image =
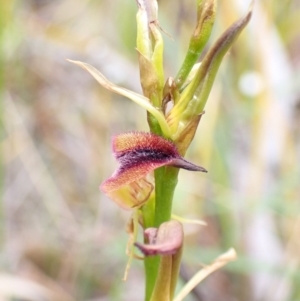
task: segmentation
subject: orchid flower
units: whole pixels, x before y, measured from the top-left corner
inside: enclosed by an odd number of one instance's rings
[[[179,221],[171,220],[173,196],[178,179],[178,168],[206,172],[204,168],[191,163],[183,158],[195,134],[220,65],[225,55],[248,23],[252,14],[252,6],[245,16],[230,26],[212,45],[203,57],[202,63],[197,62],[210,37],[216,14],[217,0],[197,0],[197,18],[194,31],[191,36],[187,53],[183,63],[176,77],[165,79],[163,68],[163,46],[162,29],[158,20],[158,9],[157,0],[136,0],[138,8],[137,17],[137,54],[139,62],[140,79],[143,95],[111,83],[102,73],[87,63],[71,61],[87,71],[105,88],[130,99],[147,111],[147,119],[151,133],[139,132],[132,132],[114,136],[112,146],[113,154],[120,165],[113,175],[101,184],[100,189],[118,205],[124,209],[133,209],[133,216],[130,223],[129,259],[125,273],[126,279],[131,261],[134,257],[133,249],[135,245],[145,256],[144,260],[146,281],[145,301],[173,301],[183,245],[183,228]],[[224,257],[220,257],[210,268],[203,269],[174,300],[181,301],[191,289],[212,271],[225,264]],[[144,231],[144,243],[136,242],[137,230],[141,225]],[[232,252],[225,258],[229,261],[235,258],[236,253]]]
[[[132,132],[118,135],[113,138],[112,148],[115,156],[120,165],[116,172],[108,179],[101,184],[100,188],[105,193],[120,206],[125,209],[129,209],[139,207],[145,203],[149,197],[153,189],[153,185],[146,176],[155,169],[164,166],[171,166],[185,169],[195,171],[207,172],[204,168],[193,164],[181,157],[174,143],[160,136],[151,133],[137,132]]]

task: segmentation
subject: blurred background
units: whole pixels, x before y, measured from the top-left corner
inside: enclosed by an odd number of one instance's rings
[[[99,191],[99,184],[115,170],[116,163],[111,154],[111,135],[126,131],[148,130],[145,111],[130,101],[103,89],[88,73],[66,61],[67,58],[84,61],[96,67],[112,82],[141,93],[135,45],[136,28],[135,17],[137,8],[134,0],[121,1],[97,0],[0,0],[0,68],[1,160],[0,175],[2,199],[0,210],[0,300],[99,300],[143,300],[143,262],[134,260],[127,282],[122,281],[126,262],[125,247],[128,238],[124,228],[131,214],[120,209]],[[175,198],[174,213],[186,217],[203,219],[209,224],[205,227],[185,225],[186,240],[180,286],[204,264],[208,264],[217,256],[233,246],[238,252],[239,259],[208,277],[186,300],[225,301],[300,301],[300,43],[300,3],[296,0],[256,0],[253,19],[222,63],[196,136],[187,155],[188,159],[208,169],[208,174],[191,173],[182,170]],[[159,0],[160,25],[173,37],[174,42],[165,34],[165,76],[175,76],[183,60],[196,19],[196,0],[177,1]],[[246,13],[250,1],[238,0],[220,0],[217,17],[210,44],[231,24]]]

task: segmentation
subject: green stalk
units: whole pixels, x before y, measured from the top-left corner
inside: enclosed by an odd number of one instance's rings
[[[150,301],[157,277],[160,260],[160,256],[148,256],[150,257],[145,257],[144,261],[145,275],[145,301]],[[155,211],[156,199],[154,206],[148,207],[147,203],[142,209],[144,224],[144,228],[154,227]],[[150,129],[151,132],[162,136],[162,132],[158,123],[155,117],[147,111],[147,118]],[[156,186],[157,180],[155,177],[155,188]],[[146,218],[150,216],[152,218]]]
[[[178,175],[179,169],[177,168],[166,166],[155,170],[155,187],[156,199],[155,208],[154,227],[158,227],[164,222],[170,220],[172,211],[172,204],[174,192],[178,181]]]
[[[152,275],[156,275],[156,269],[159,264],[159,257],[157,256],[151,257],[153,256],[147,256],[149,257],[145,257],[144,262],[145,271],[146,285],[146,293],[145,291],[146,300],[150,300],[155,282],[156,278]],[[151,198],[142,208],[143,222],[145,230],[146,229],[154,226],[155,200]]]
[[[173,197],[176,185],[177,185],[179,168],[168,167],[162,167],[155,170],[155,193],[156,199],[155,204],[154,227],[158,228],[162,223],[170,220],[172,211],[172,205]],[[160,260],[159,255],[154,257],[149,257],[145,259],[146,286],[146,296],[145,300],[149,301],[151,297],[155,284],[157,278]]]
[[[146,281],[145,286],[146,284],[145,291],[145,301],[149,301],[151,298],[152,294],[156,281],[157,278],[159,265],[160,261],[160,257],[158,256],[147,256],[149,257],[145,257],[144,261],[145,273]]]
[[[154,171],[155,179],[155,208],[153,213],[154,219],[145,224],[145,228],[152,227],[158,228],[162,223],[170,220],[172,211],[172,205],[173,197],[176,185],[177,185],[179,168],[167,167],[158,168]],[[151,297],[155,284],[158,274],[160,259],[159,255],[152,257],[146,257],[144,261],[146,281],[146,286],[145,301],[149,301]],[[161,130],[157,121],[152,115],[148,113],[148,121],[150,128],[151,132],[156,133],[154,134],[162,135]],[[144,208],[143,210],[147,211],[147,215],[152,214],[149,212],[150,208]]]

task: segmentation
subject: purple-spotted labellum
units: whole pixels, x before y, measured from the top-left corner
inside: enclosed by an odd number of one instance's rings
[[[164,166],[171,166],[189,170],[207,172],[204,168],[187,161],[179,155],[177,148],[172,142],[160,136],[151,133],[137,132],[131,132],[129,133],[121,134],[114,137],[112,145],[114,154],[120,166],[114,174],[108,179],[101,184],[100,189],[105,193],[121,207],[128,209],[139,207],[147,201],[153,189],[153,185],[146,176],[155,169]]]

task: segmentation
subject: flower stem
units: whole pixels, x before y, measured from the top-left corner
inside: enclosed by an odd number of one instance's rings
[[[173,197],[176,185],[177,185],[179,169],[172,167],[167,166],[156,169],[154,172],[155,178],[155,202],[154,217],[150,224],[144,225],[146,228],[150,227],[154,227],[158,228],[162,223],[170,220],[172,211],[172,205]],[[152,293],[157,279],[160,261],[160,256],[155,256],[153,257],[146,257],[144,261],[145,268],[146,282],[146,286],[145,301],[150,301]],[[163,135],[159,125],[156,119],[152,115],[148,113],[147,115],[150,128],[151,132],[162,136]]]
[[[177,182],[179,169],[177,168],[166,166],[168,167],[162,167],[155,170],[155,193],[156,199],[155,204],[154,227],[158,228],[162,223],[170,220],[172,211],[172,204],[174,192]],[[160,257],[157,256],[145,258],[146,287],[146,296],[145,300],[149,301],[154,288],[155,283],[157,278],[160,260]]]
[[[170,220],[172,211],[172,204],[174,192],[178,179],[178,175],[179,169],[177,168],[166,166],[155,170],[155,189],[156,199],[155,208],[154,227],[158,227],[164,222]]]
[[[144,261],[145,273],[146,280],[145,297],[145,301],[149,301],[151,298],[156,281],[157,277],[160,260],[160,257],[158,256],[148,256],[150,257],[145,257]]]

